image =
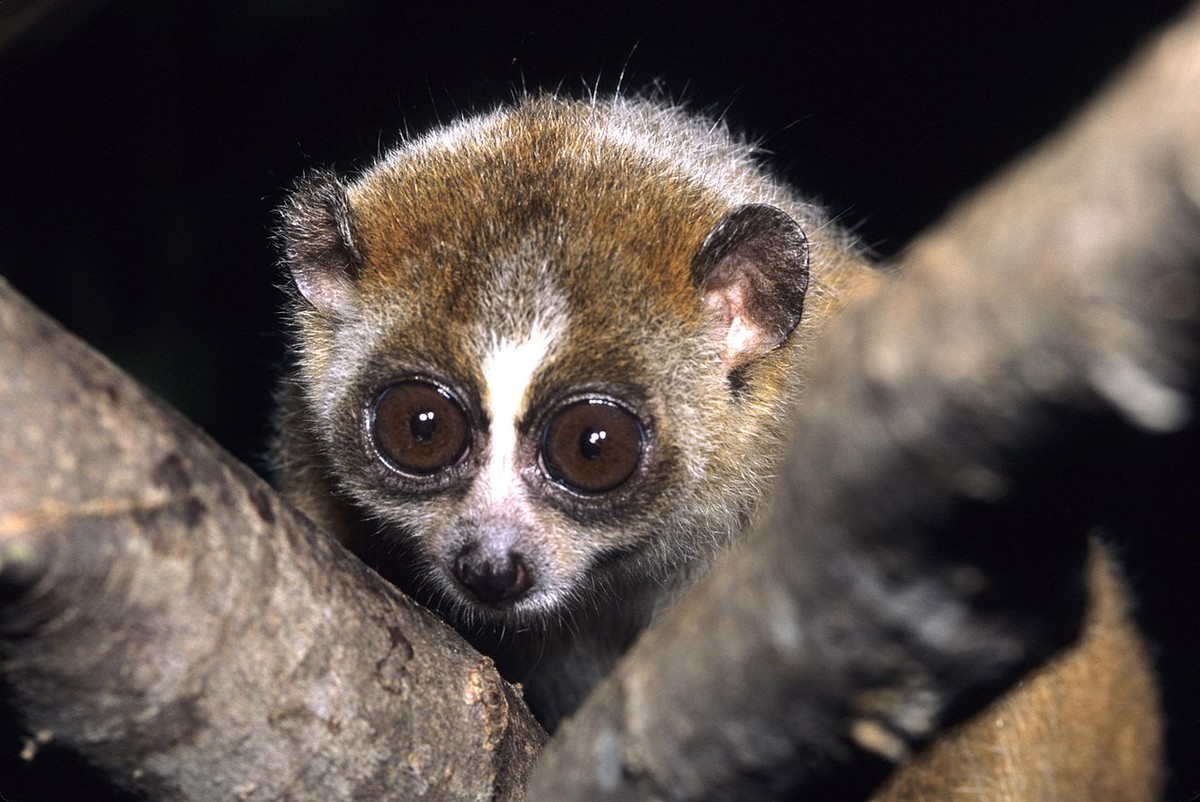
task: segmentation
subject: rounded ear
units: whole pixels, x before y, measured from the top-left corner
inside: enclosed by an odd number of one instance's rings
[[[808,241],[799,224],[780,208],[762,204],[748,204],[729,211],[707,236],[693,261],[692,274],[724,345],[722,361],[727,373],[732,373],[780,346],[800,321],[808,282]]]
[[[279,211],[280,224],[275,236],[282,252],[282,260],[301,295],[318,310],[330,314],[344,315],[353,311],[356,301],[354,283],[361,271],[362,259],[355,240],[350,206],[345,186],[331,172],[317,172],[300,179]]]

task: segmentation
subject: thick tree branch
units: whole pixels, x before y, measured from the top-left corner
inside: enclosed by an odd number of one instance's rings
[[[13,703],[29,732],[76,750],[116,782],[158,800],[517,799],[544,735],[511,687],[500,679],[491,665],[430,614],[410,603],[275,497],[262,482],[91,350],[62,331],[0,280],[0,466],[0,669]]]
[[[1071,469],[1078,452],[1045,448],[1082,431],[1085,439],[1121,418],[1148,432],[1181,426],[1189,413],[1183,389],[1196,381],[1189,346],[1197,317],[1200,213],[1200,14],[1192,14],[1065,133],[993,183],[913,247],[908,273],[834,328],[815,367],[785,479],[759,534],[645,638],[545,754],[530,794],[539,799],[754,798],[795,786],[817,799],[823,783],[869,788],[892,764],[1071,638],[1079,623],[1080,588],[1085,546],[1071,515],[1022,529],[1050,470]],[[29,732],[77,750],[119,783],[159,799],[517,799],[544,736],[487,661],[306,524],[246,470],[0,284],[0,671],[12,702]],[[987,535],[1002,531],[1010,538],[1038,537],[1039,571],[1014,562]]]
[[[870,789],[892,764],[1074,637],[1083,605],[1082,577],[1085,521],[1068,508],[1049,518],[1039,493],[1095,453],[1079,447],[1125,421],[1145,432],[1174,431],[1190,416],[1186,389],[1195,382],[1192,348],[1200,288],[1200,11],[1175,26],[1065,131],[976,194],[910,249],[906,274],[831,328],[812,373],[781,488],[759,533],[645,636],[543,754],[530,789],[531,800],[757,799],[792,787],[793,798],[823,798],[823,787]]]

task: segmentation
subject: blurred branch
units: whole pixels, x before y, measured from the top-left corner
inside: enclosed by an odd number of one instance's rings
[[[1192,11],[1062,132],[979,191],[911,247],[904,275],[832,326],[813,367],[781,486],[757,535],[646,634],[544,752],[531,785],[531,800],[760,799],[791,789],[789,798],[821,798],[830,787],[868,793],[893,765],[1073,639],[1083,616],[1084,519],[1073,509],[1026,526],[1060,479],[1096,453],[1063,446],[1099,441],[1111,427],[1132,426],[1148,434],[1177,430],[1190,418],[1188,391],[1195,385],[1194,340],[1200,293],[1200,12]]]
[[[1013,527],[1038,496],[1046,471],[1071,469],[1077,455],[1055,448],[1070,431],[1088,437],[1121,420],[1144,432],[1170,431],[1188,420],[1200,249],[1200,14],[1190,15],[1063,133],[985,188],[912,247],[907,273],[832,328],[814,368],[786,475],[759,532],[688,599],[653,628],[545,753],[530,793],[538,799],[759,798],[783,789],[870,788],[898,761],[1072,640],[1083,613],[1082,575],[1086,548],[1069,510],[1047,529]],[[0,283],[0,638],[0,668],[11,703],[36,741],[54,740],[81,754],[119,784],[158,799],[519,798],[544,736],[487,661],[301,520],[250,473]],[[1037,566],[1010,558],[1020,537],[1036,538]],[[1004,548],[988,548],[996,531],[1009,534]]]

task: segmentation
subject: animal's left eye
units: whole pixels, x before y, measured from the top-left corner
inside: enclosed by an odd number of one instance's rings
[[[645,430],[638,418],[625,408],[609,400],[596,398],[576,401],[567,405],[554,414],[544,430],[541,443],[542,462],[551,478],[570,489],[586,494],[601,494],[618,488],[633,475],[641,459],[645,442]]]
[[[449,391],[435,384],[420,380],[408,380],[390,386],[379,395],[372,412],[371,429],[378,451],[391,466],[405,473],[421,476],[431,475],[460,462],[470,442],[471,428],[464,409]]]

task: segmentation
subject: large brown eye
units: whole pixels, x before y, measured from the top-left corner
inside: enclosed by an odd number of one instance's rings
[[[618,488],[633,474],[638,465],[643,450],[644,430],[639,420],[623,407],[604,399],[586,399],[569,404],[554,415],[545,429],[542,442],[542,454],[545,467],[555,480],[576,491],[589,494],[599,494]]]
[[[383,391],[376,403],[371,424],[373,435],[379,451],[395,467],[405,472],[418,475],[430,475],[455,464],[467,450],[471,427],[463,409],[449,392],[433,384],[418,379],[397,383]]]

